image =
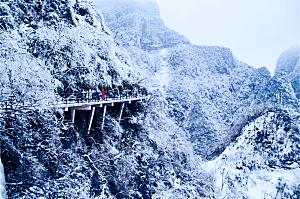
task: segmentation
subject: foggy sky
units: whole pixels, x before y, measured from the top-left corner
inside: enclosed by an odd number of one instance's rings
[[[167,26],[185,35],[193,43],[201,45],[216,45],[225,46],[231,48],[235,56],[244,62],[256,67],[266,66],[273,72],[277,59],[281,52],[297,44],[300,45],[300,0],[183,0],[158,0],[160,7],[161,15]]]

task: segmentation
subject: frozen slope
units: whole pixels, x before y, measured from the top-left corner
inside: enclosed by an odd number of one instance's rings
[[[260,111],[253,115],[253,119],[242,129],[241,134],[219,157],[214,160],[206,163],[207,169],[215,175],[218,198],[298,198],[300,193],[300,155],[299,157],[300,146],[299,115],[290,110],[272,109],[267,109],[261,112]]]

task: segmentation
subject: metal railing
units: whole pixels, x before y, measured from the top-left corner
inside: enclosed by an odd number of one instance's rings
[[[143,90],[130,90],[129,89],[120,91],[112,90],[103,93],[96,91],[87,91],[67,93],[68,92],[60,92],[56,93],[56,102],[47,105],[52,107],[58,105],[80,103],[99,102],[103,101],[124,100],[147,97],[147,92]],[[29,102],[25,103],[23,99],[19,99],[13,93],[5,94],[1,93],[0,100],[0,110],[6,110],[4,111],[19,109],[26,109],[30,107],[35,107],[36,105]]]
[[[66,104],[76,103],[93,102],[104,101],[128,99],[132,99],[140,97],[144,97],[148,95],[145,91],[131,90],[124,90],[121,92],[111,92],[103,93],[95,91],[90,91],[76,92],[70,93],[62,92],[57,95],[63,99],[62,101]]]

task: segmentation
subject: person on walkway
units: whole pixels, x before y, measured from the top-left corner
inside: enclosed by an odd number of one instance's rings
[[[102,86],[101,95],[102,100],[106,99],[105,98],[105,91],[103,87]]]
[[[92,100],[92,91],[93,90],[89,89],[88,94],[88,100]]]
[[[136,87],[134,87],[133,93],[134,97],[137,97],[138,93],[138,88]]]

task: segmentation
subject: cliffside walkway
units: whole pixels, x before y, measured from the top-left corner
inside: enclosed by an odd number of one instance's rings
[[[71,122],[75,124],[75,115],[76,111],[90,111],[88,122],[88,132],[90,131],[92,124],[95,111],[96,108],[103,108],[103,118],[101,128],[102,129],[104,128],[105,118],[106,114],[107,106],[113,106],[116,104],[121,104],[121,108],[118,120],[120,122],[122,117],[123,111],[126,103],[129,104],[132,102],[139,101],[147,100],[151,97],[145,92],[141,92],[129,90],[125,90],[121,93],[108,93],[104,95],[98,92],[86,91],[78,93],[60,93],[58,96],[58,101],[48,105],[50,107],[60,108],[64,110],[66,116],[70,111],[71,115]],[[9,94],[4,97],[0,99],[0,113],[7,112],[13,113],[17,110],[24,110],[33,108],[39,106],[32,104],[27,104],[21,101],[16,99],[16,96],[12,94]]]
[[[119,115],[118,121],[120,122],[122,117],[123,111],[126,103],[130,104],[131,102],[138,101],[149,100],[150,96],[143,92],[136,92],[128,90],[124,90],[121,94],[109,94],[105,97],[101,96],[101,93],[97,92],[93,92],[89,91],[75,94],[65,94],[69,96],[64,98],[64,102],[55,105],[56,107],[63,108],[66,113],[70,111],[71,115],[71,122],[75,124],[75,115],[76,111],[90,111],[88,122],[88,132],[90,131],[92,124],[94,116],[95,110],[97,108],[103,108],[103,113],[101,129],[104,128],[107,106],[113,106],[119,103],[121,104],[121,109]]]

